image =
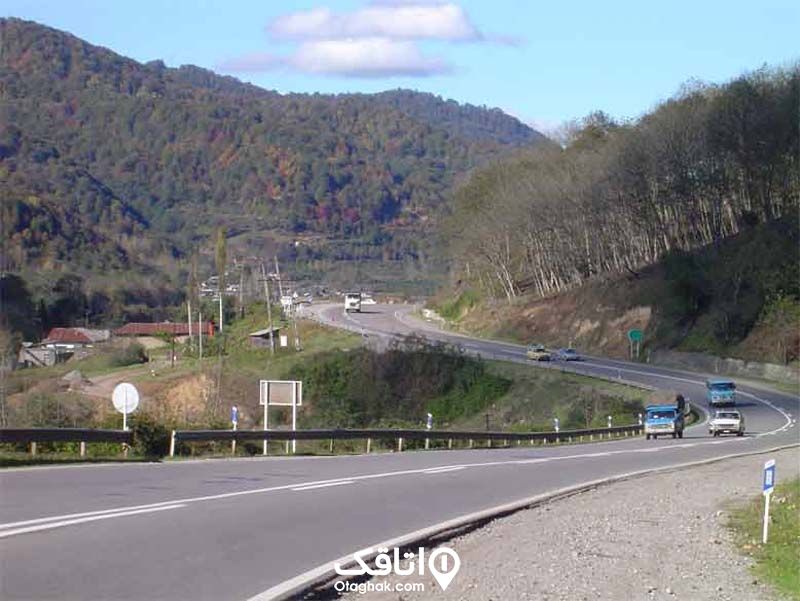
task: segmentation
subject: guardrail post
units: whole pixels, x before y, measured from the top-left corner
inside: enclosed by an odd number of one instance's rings
[[[488,439],[487,440],[487,447],[490,448],[492,447],[492,439],[490,438]]]
[[[398,452],[402,452],[403,448],[403,439],[404,438],[400,437],[398,439]]]
[[[572,436],[569,436],[568,438],[568,442],[571,443],[573,442]]]
[[[430,443],[430,439],[428,438],[426,438],[425,441],[425,450],[429,450]]]
[[[508,445],[508,439],[504,439],[503,444],[504,447],[507,447]]]
[[[469,439],[469,448],[473,448],[474,446],[474,441],[473,439]]]
[[[35,442],[31,442],[30,446],[30,450],[31,456],[36,456],[37,452],[37,443]]]
[[[590,441],[591,441],[595,440],[593,439],[593,435],[589,434],[591,435],[589,435]]]
[[[80,444],[80,457],[85,457],[86,453],[86,445],[85,441],[81,441]]]
[[[547,444],[547,440],[546,435],[542,440],[542,445],[546,445]]]
[[[366,454],[370,454],[371,446],[371,438],[367,438],[366,445]]]
[[[449,439],[448,440],[448,449],[452,449],[452,447],[453,439],[451,438]]]
[[[333,454],[334,448],[334,439],[332,438],[330,440],[329,447],[329,451],[332,455]],[[288,442],[287,443],[288,445]]]
[[[170,443],[170,457],[174,457],[175,451],[175,445],[176,431],[172,430],[171,434]]]

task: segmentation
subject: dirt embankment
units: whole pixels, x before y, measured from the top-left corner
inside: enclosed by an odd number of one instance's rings
[[[607,356],[622,358],[627,357],[629,352],[628,330],[635,329],[646,331],[653,328],[654,306],[639,302],[642,297],[639,293],[640,283],[632,278],[630,281],[594,283],[566,293],[543,299],[523,297],[512,303],[500,300],[481,304],[470,311],[458,322],[457,327],[463,331],[516,340],[521,343],[535,342],[555,347],[574,346],[589,352],[601,353]]]

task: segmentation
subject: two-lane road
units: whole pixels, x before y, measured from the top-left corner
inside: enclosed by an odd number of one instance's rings
[[[797,443],[797,397],[743,388],[750,435],[743,438],[712,439],[701,425],[690,429],[683,440],[645,441],[641,438],[573,446],[391,453],[343,457],[260,458],[172,463],[50,468],[7,471],[0,474],[0,599],[246,599],[310,569],[364,547],[470,513],[599,478]],[[423,330],[431,337],[457,341],[470,351],[522,361],[521,346],[473,340],[431,330],[412,319],[408,307],[373,306],[370,313],[344,316],[339,307],[314,308],[323,320],[377,337]],[[701,399],[701,376],[593,358],[575,367],[581,371],[678,390],[694,398]]]

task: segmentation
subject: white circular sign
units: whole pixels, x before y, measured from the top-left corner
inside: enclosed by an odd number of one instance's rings
[[[119,383],[114,389],[112,396],[112,402],[116,410],[123,414],[128,414],[133,412],[138,407],[139,401],[139,394],[136,388],[131,383]]]

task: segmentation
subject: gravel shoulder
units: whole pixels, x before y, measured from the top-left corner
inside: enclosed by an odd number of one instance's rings
[[[462,568],[444,593],[430,576],[376,577],[369,582],[391,586],[392,592],[346,593],[345,599],[394,599],[406,601],[421,599],[496,600],[620,600],[763,601],[780,599],[768,586],[756,580],[749,569],[753,561],[738,552],[727,526],[730,508],[759,496],[764,461],[776,458],[779,481],[800,476],[800,449],[795,448],[778,452],[728,460],[699,467],[638,478],[606,486],[508,516],[446,543],[458,552]],[[415,581],[425,583],[425,592],[395,592],[394,585]]]

